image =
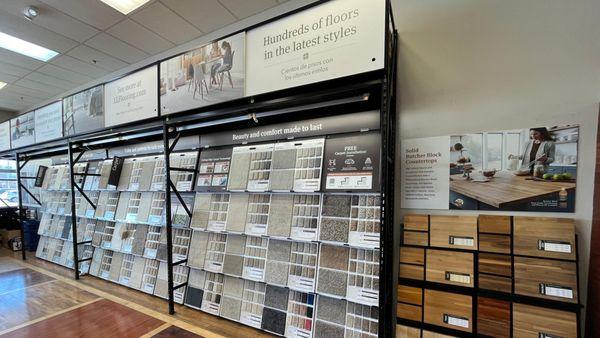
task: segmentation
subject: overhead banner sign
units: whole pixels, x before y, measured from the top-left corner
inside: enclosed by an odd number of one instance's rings
[[[158,105],[157,66],[152,66],[128,76],[105,85],[105,126],[109,127],[150,118],[158,116]]]
[[[104,107],[103,84],[86,90],[71,96],[63,99],[64,131],[64,135],[73,135],[104,128]]]
[[[0,124],[0,151],[2,151],[9,150],[11,146],[10,139],[11,141],[10,134],[10,121],[7,121]]]
[[[220,39],[160,63],[160,92],[161,114],[165,115],[223,102],[230,101],[244,96],[245,78],[245,31],[235,35]]]
[[[35,143],[35,132],[34,115],[33,111],[21,115],[17,117],[10,120],[11,128],[11,142],[12,148],[17,148],[27,146]]]
[[[251,30],[247,34],[247,80],[246,95],[254,95],[380,69],[384,67],[385,33],[385,0],[334,0]]]
[[[43,107],[35,111],[35,127],[36,143],[39,143],[51,140],[58,139],[63,137],[62,110],[62,102],[59,101]]]

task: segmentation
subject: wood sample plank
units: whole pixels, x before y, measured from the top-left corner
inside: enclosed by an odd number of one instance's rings
[[[429,235],[427,232],[407,231],[403,231],[403,244],[406,245],[424,246],[428,246],[429,242]]]
[[[472,321],[473,317],[472,308],[472,297],[470,296],[452,293],[433,290],[425,290],[424,317],[424,322],[431,324],[467,332],[472,332]]]
[[[399,302],[407,303],[415,305],[422,305],[422,295],[423,291],[421,288],[413,287],[402,285],[398,285],[397,292],[397,298]]]
[[[446,216],[432,215],[430,218],[430,244],[432,247],[455,248],[471,250],[477,250],[477,216]]]
[[[400,248],[400,262],[403,263],[414,264],[418,264],[422,265],[425,264],[425,248],[404,247],[404,246]]]
[[[420,338],[421,336],[421,331],[420,329],[402,325],[396,325],[396,335],[394,335],[398,338]]]
[[[520,216],[514,218],[514,254],[519,255],[576,260],[575,232],[575,228],[574,219],[562,218],[538,217],[528,217]]]
[[[565,338],[577,338],[577,319],[575,313],[538,307],[524,304],[513,303],[513,336],[521,338],[538,338],[542,335]]]
[[[477,334],[497,338],[510,338],[511,322],[510,302],[491,298],[480,297],[478,298],[477,317]]]
[[[479,288],[482,289],[495,291],[508,293],[512,293],[512,279],[508,277],[504,277],[491,275],[480,274],[478,275],[479,281]]]
[[[470,287],[474,287],[474,257],[472,253],[444,250],[428,249],[426,255],[426,280],[439,283],[447,284]]]
[[[408,304],[401,303],[397,303],[396,309],[397,311],[397,317],[400,318],[421,322],[422,320],[422,314],[423,308],[420,306]]]
[[[409,214],[404,216],[404,230],[429,231],[429,215]]]
[[[508,277],[511,277],[511,260],[510,256],[506,255],[499,254],[479,253],[478,262],[478,268],[480,273],[484,273],[491,274]]]
[[[507,235],[511,234],[511,216],[495,215],[479,215],[479,232],[482,233],[503,234]]]
[[[523,295],[556,300],[573,303],[578,303],[577,280],[577,274],[576,263],[572,262],[521,257],[514,257],[515,289],[515,293]]]
[[[448,335],[442,334],[436,332],[428,331],[423,331],[423,333],[422,338],[456,338],[456,337]]]
[[[484,252],[489,252],[506,254],[510,254],[511,250],[510,249],[511,244],[510,241],[510,236],[506,235],[485,234],[479,233],[479,251]]]
[[[401,263],[399,267],[399,276],[402,278],[412,279],[419,280],[424,280],[425,276],[425,270],[424,266],[419,266],[407,264],[403,264]]]

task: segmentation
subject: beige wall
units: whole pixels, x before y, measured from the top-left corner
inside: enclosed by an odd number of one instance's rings
[[[528,0],[393,0],[392,4],[400,39],[398,79],[400,104],[399,130],[400,138],[410,138],[530,127],[534,126],[579,123],[581,128],[576,214],[556,216],[577,218],[581,263],[580,269],[582,298],[585,302],[593,194],[596,135],[600,94],[600,1]]]

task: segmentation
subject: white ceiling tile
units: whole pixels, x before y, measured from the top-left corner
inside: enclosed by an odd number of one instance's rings
[[[31,70],[21,67],[8,63],[1,61],[0,62],[0,72],[11,75],[20,77],[25,75],[32,71]],[[0,60],[2,60],[1,57]]]
[[[210,32],[234,22],[236,19],[231,13],[216,0],[161,0],[168,7],[184,18],[203,32]]]
[[[92,47],[126,62],[133,63],[141,60],[150,55],[128,44],[105,33],[101,33],[86,42],[86,45]]]
[[[23,78],[35,81],[45,84],[49,86],[53,86],[58,87],[66,91],[73,88],[77,86],[77,84],[72,82],[58,79],[52,76],[49,76],[38,72],[34,72]]]
[[[95,66],[91,62],[87,63],[67,55],[61,55],[57,57],[52,59],[51,63],[58,66],[62,68],[68,69],[94,78],[98,78],[108,73],[108,71]],[[2,67],[0,64],[0,70]]]
[[[27,57],[4,49],[0,48],[0,61],[7,63],[32,70],[36,69],[45,64],[44,62]]]
[[[276,0],[220,0],[220,2],[232,12],[236,17],[240,18],[245,18],[263,11],[278,4]]]
[[[0,81],[3,82],[8,83],[12,83],[20,79],[20,76],[16,76],[5,73],[0,70]]]
[[[54,32],[65,36],[77,41],[82,42],[88,39],[99,32],[97,29],[64,13],[46,4],[36,0],[0,0],[1,10],[20,17],[25,6],[34,6],[38,9],[39,13],[38,17],[33,22],[34,24],[48,29]]]
[[[25,109],[28,105],[25,104],[20,102],[16,102],[12,100],[10,100],[0,99],[0,108],[10,110],[20,111],[25,110]]]
[[[44,28],[36,25],[20,16],[13,15],[0,11],[0,31],[53,50],[59,52],[64,52],[76,46],[78,42]]]
[[[13,84],[12,84],[2,89],[2,91],[7,91],[16,94],[26,95],[32,97],[42,99],[47,99],[55,95],[56,94],[52,94],[28,88]]]
[[[71,50],[66,54],[87,63],[92,63],[92,60],[96,60],[95,66],[104,69],[108,71],[115,71],[122,68],[130,64],[106,54],[88,46],[82,44]]]
[[[133,46],[150,54],[157,54],[176,45],[166,40],[152,31],[129,19],[126,19],[107,30],[108,33]]]
[[[42,0],[42,1],[55,8],[81,21],[91,25],[101,30],[104,30],[122,20],[125,16],[111,7],[97,0]]]
[[[15,82],[14,85],[16,85],[34,90],[49,94],[53,96],[61,93],[65,91],[64,89],[57,87],[50,86],[46,84],[36,81],[24,78]]]
[[[93,80],[93,78],[88,76],[71,71],[51,64],[48,64],[42,67],[41,67],[36,71],[53,77],[74,83],[78,84],[82,84]]]
[[[130,18],[139,23],[174,43],[179,44],[189,41],[201,35],[202,32],[176,14],[160,2],[156,2],[141,9],[132,15]]]
[[[35,104],[42,101],[40,99],[27,96],[23,95],[16,94],[5,91],[1,90],[3,91],[0,91],[0,99],[6,100],[10,100],[14,102],[18,102],[20,104]]]

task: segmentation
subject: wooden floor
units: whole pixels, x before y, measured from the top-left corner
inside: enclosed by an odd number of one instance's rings
[[[203,337],[207,338],[220,337],[274,337],[267,333],[230,321],[176,304],[176,315],[168,315],[168,304],[165,300],[91,276],[84,276],[78,281],[74,280],[72,270],[35,258],[33,253],[28,253],[28,259],[24,262],[20,260],[20,255],[1,248],[0,253],[0,337],[147,337]]]

